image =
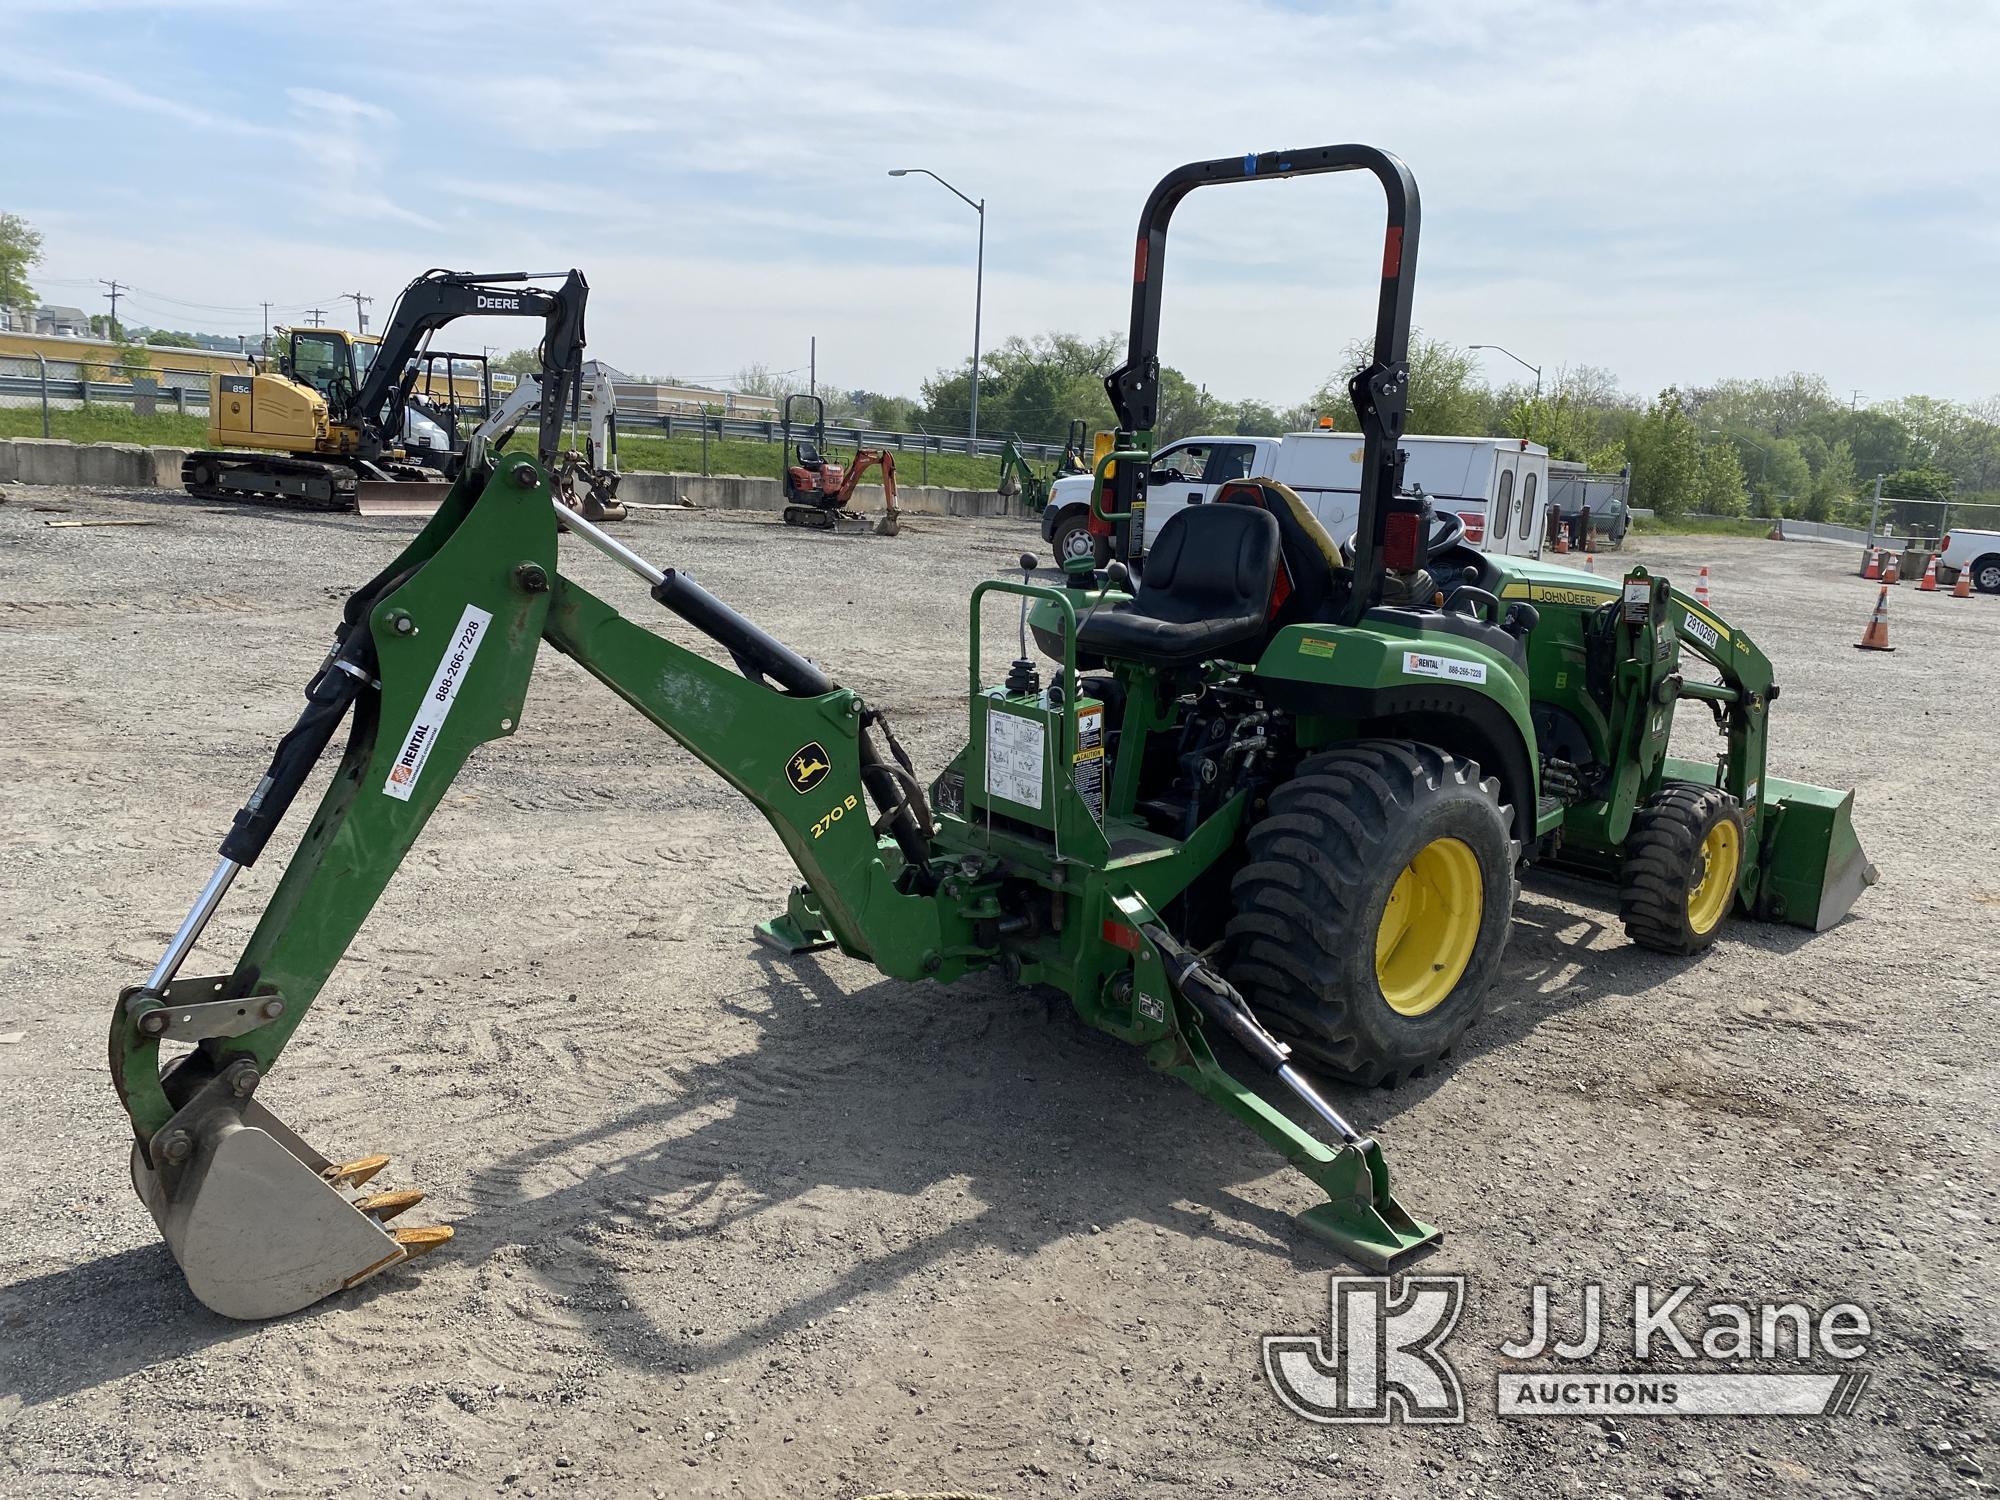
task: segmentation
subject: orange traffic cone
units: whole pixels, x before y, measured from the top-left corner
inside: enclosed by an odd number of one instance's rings
[[[1707,606],[1710,602],[1709,579],[1709,569],[1707,565],[1702,565],[1699,570],[1694,596],[1697,602]]]
[[[1880,548],[1870,547],[1867,561],[1861,576],[1868,581],[1876,581],[1880,579],[1882,574],[1882,560]]]
[[[1936,577],[1936,554],[1931,554],[1927,560],[1926,566],[1918,587],[1918,591],[1929,592],[1936,592],[1938,588]]]
[[[1877,604],[1856,649],[1891,651],[1896,649],[1889,644],[1887,613],[1887,584],[1880,588]]]
[[[1892,552],[1886,558],[1880,581],[1885,585],[1895,585],[1899,583],[1899,560],[1898,555]]]
[[[1951,596],[1955,598],[1968,598],[1971,594],[1971,568],[1969,564],[1962,564],[1958,567],[1956,579]]]
[[[1568,525],[1559,525],[1555,551],[1556,555],[1567,555],[1571,550],[1568,537]]]
[[[1585,561],[1585,571],[1594,574],[1596,573],[1594,555],[1587,555]]]

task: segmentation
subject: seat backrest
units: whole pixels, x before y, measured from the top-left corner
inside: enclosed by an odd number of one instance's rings
[[[1218,493],[1216,505],[1255,507],[1274,515],[1279,528],[1282,570],[1274,585],[1270,607],[1272,627],[1329,619],[1340,600],[1345,565],[1339,548],[1303,499],[1286,485],[1262,478],[1230,482]]]
[[[810,469],[816,469],[822,466],[823,460],[814,443],[806,440],[800,440],[797,445],[797,457],[799,466]]]
[[[1167,621],[1218,620],[1262,613],[1267,607],[1281,556],[1278,520],[1261,509],[1239,506],[1189,506],[1172,516],[1147,554],[1134,608],[1140,613]]]

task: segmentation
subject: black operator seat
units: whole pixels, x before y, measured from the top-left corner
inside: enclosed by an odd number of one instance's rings
[[[1093,611],[1078,629],[1079,652],[1171,666],[1227,656],[1233,648],[1260,642],[1268,627],[1270,603],[1281,552],[1278,521],[1265,510],[1242,505],[1186,507],[1170,519],[1147,556],[1137,595],[1129,602]]]
[[[813,442],[801,439],[796,446],[798,466],[810,470],[817,470],[823,467],[823,458]]]
[[[1333,620],[1346,600],[1352,581],[1351,564],[1303,499],[1289,487],[1266,478],[1235,480],[1222,486],[1215,504],[1250,506],[1267,511],[1278,521],[1282,567],[1276,578],[1268,618],[1271,632],[1292,624]]]

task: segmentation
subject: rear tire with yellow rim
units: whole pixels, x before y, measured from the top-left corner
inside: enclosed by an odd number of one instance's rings
[[[1518,848],[1497,779],[1483,778],[1476,762],[1418,742],[1370,740],[1308,757],[1270,799],[1267,815],[1248,833],[1246,863],[1231,887],[1237,909],[1228,926],[1228,975],[1269,1029],[1323,1071],[1368,1084],[1394,1085],[1441,1059],[1481,1013],[1504,952],[1514,901]]]
[[[1737,801],[1718,788],[1671,782],[1638,810],[1624,848],[1620,877],[1620,913],[1628,936],[1635,944],[1666,953],[1688,956],[1710,946],[1734,905],[1744,865],[1746,831]]]

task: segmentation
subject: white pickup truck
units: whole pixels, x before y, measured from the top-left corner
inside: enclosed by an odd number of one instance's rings
[[[1222,485],[1237,478],[1269,478],[1288,485],[1303,498],[1336,541],[1347,539],[1354,529],[1363,441],[1359,434],[1316,431],[1273,437],[1188,437],[1154,453],[1146,487],[1144,532],[1156,536],[1171,516],[1188,505],[1211,502]],[[1440,511],[1455,511],[1465,519],[1467,542],[1489,552],[1539,558],[1546,530],[1548,455],[1544,446],[1505,438],[1406,436],[1400,445],[1407,455],[1404,488],[1421,487]],[[1090,476],[1071,476],[1054,481],[1042,519],[1042,535],[1052,544],[1058,564],[1089,555],[1101,566],[1109,558],[1109,538],[1093,536],[1087,529]],[[1143,553],[1143,537],[1134,539],[1133,552]]]
[[[2000,594],[2000,531],[1953,528],[1945,537],[1938,556],[1940,566],[1956,570],[1970,568],[1973,587],[1984,594]]]

